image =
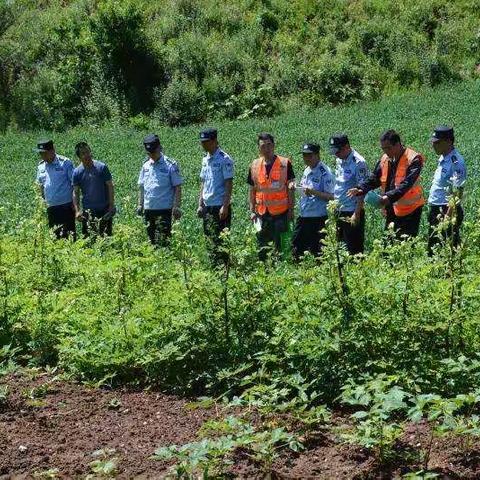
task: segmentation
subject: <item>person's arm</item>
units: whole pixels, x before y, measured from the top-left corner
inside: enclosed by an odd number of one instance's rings
[[[175,220],[180,219],[182,214],[181,210],[182,190],[183,178],[180,172],[179,165],[175,161],[171,164],[170,173],[170,181],[174,192],[172,208],[172,214]]]
[[[136,212],[139,216],[143,214],[144,208],[144,192],[145,194],[144,185],[144,168],[143,165],[140,171],[137,183],[139,189],[138,193],[137,210]]]
[[[39,166],[39,168],[37,168],[36,182],[38,189],[38,190],[43,200],[45,200],[44,178],[40,173]]]
[[[219,216],[220,220],[226,219],[228,215],[230,206],[232,193],[233,189],[234,165],[233,160],[228,157],[224,159],[222,169],[222,173],[224,180],[224,195],[223,202],[221,208],[219,212]]]
[[[114,181],[110,180],[106,182],[106,183],[108,194],[108,210],[111,211],[113,210],[115,205],[114,200],[114,189],[113,182]]]
[[[363,159],[357,163],[356,167],[356,176],[357,184],[361,184],[367,180],[370,177],[367,164]],[[364,206],[364,196],[359,196],[357,199],[356,207],[354,212],[350,220],[353,225],[357,225],[359,223]]]
[[[396,188],[386,192],[382,198],[384,199],[383,204],[392,204],[396,202],[405,195],[405,194],[415,183],[419,177],[423,165],[421,159],[418,157],[414,159],[407,169],[405,178]],[[385,196],[387,199],[385,202]]]
[[[334,194],[327,191],[318,191],[311,188],[305,188],[305,194],[309,196],[314,196],[326,201],[330,201],[334,199]]]
[[[362,182],[356,187],[351,189],[346,193],[350,197],[359,196],[363,196],[370,191],[380,187],[381,183],[381,163],[382,162],[378,161],[372,173]]]
[[[182,188],[181,184],[179,184],[174,187],[174,199],[172,209],[172,214],[175,219],[180,219],[182,213],[181,212],[181,208],[182,192]]]
[[[250,212],[254,215],[256,215],[256,208],[255,210],[256,202],[256,190],[254,186],[250,186],[249,191],[249,206]]]
[[[138,200],[137,207],[137,214],[140,215],[143,213],[144,207],[144,186],[143,184],[139,184]]]
[[[249,192],[248,197],[249,209],[251,213],[251,216],[253,219],[255,215],[256,217],[256,208],[255,210],[256,202],[256,190],[251,171],[251,166],[248,171],[247,182],[249,186]]]
[[[294,220],[295,198],[295,176],[292,163],[289,159],[287,167],[287,180],[288,202],[288,213],[287,215],[289,220]]]
[[[462,201],[464,190],[464,185],[466,181],[467,172],[465,164],[463,160],[459,160],[458,157],[453,157],[452,165],[453,169],[453,173],[451,178],[452,186],[452,195],[454,196],[456,204]],[[451,217],[454,212],[453,206],[449,204],[447,209],[446,216]]]
[[[73,188],[73,196],[72,196],[76,219],[80,221],[81,220],[83,216],[83,212],[80,206],[80,186],[78,185],[74,185]]]
[[[229,178],[224,181],[225,191],[223,201],[223,203],[220,209],[219,214],[220,219],[223,220],[227,218],[230,206],[233,187],[233,178]]]
[[[198,202],[197,215],[200,217],[204,216],[203,215],[204,206],[205,206],[203,198],[204,182],[205,181],[201,180],[200,187]]]
[[[305,194],[309,196],[314,196],[328,202],[329,201],[334,200],[334,178],[332,174],[326,171],[322,177],[321,190],[316,190],[312,188],[308,188],[308,187],[304,189]]]

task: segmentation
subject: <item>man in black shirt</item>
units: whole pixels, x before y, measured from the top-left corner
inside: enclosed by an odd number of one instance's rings
[[[388,130],[381,135],[380,142],[384,154],[376,165],[372,174],[356,188],[352,188],[348,193],[349,196],[358,196],[363,195],[381,186],[381,193],[380,202],[384,208],[386,217],[386,230],[392,222],[398,239],[404,236],[414,237],[418,235],[419,227],[424,201],[422,189],[420,185],[420,175],[424,161],[422,155],[407,147],[403,146],[399,134],[393,130]]]

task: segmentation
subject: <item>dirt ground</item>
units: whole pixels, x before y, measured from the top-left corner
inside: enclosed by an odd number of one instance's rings
[[[28,376],[24,373],[4,377],[0,383],[8,386],[10,392],[6,404],[0,407],[0,480],[40,478],[83,478],[93,473],[91,463],[96,460],[116,460],[116,478],[157,479],[166,477],[171,464],[150,459],[156,448],[173,444],[181,444],[194,440],[201,425],[208,419],[224,417],[225,412],[214,407],[209,409],[186,409],[187,401],[155,392],[95,389],[78,384],[55,380],[49,375]],[[468,451],[459,439],[451,437],[443,438],[431,437],[429,425],[409,425],[398,447],[400,459],[382,467],[371,453],[361,448],[339,443],[332,433],[314,436],[306,442],[306,450],[300,453],[286,451],[275,461],[269,478],[286,479],[372,479],[401,478],[403,473],[422,469],[419,463],[420,453],[426,451],[431,442],[428,470],[435,472],[443,479],[480,479],[480,444],[468,445]],[[228,478],[268,478],[265,473],[244,454],[238,452]],[[103,449],[103,455],[93,453]],[[106,478],[93,474],[91,478]]]

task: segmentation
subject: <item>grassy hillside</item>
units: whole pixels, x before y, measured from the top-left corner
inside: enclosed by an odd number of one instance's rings
[[[142,120],[137,115],[151,115],[159,121],[172,125],[182,125],[207,119],[247,117],[278,113],[289,103],[318,107],[377,97],[382,94],[477,76],[480,59],[480,0],[409,0],[398,2],[391,0],[292,0],[237,0],[220,3],[210,0],[97,0],[7,0],[0,4],[0,126],[14,125],[23,129],[44,128],[61,129],[81,123],[99,123],[111,118]]]

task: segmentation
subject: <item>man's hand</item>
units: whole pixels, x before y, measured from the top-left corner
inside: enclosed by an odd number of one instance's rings
[[[360,215],[355,212],[354,212],[350,218],[350,222],[352,226],[356,226],[359,224],[360,220]]]
[[[384,195],[380,197],[380,204],[385,207],[386,206],[390,205],[390,201],[388,197],[389,196]]]
[[[219,219],[223,221],[224,220],[227,218],[229,211],[229,206],[227,205],[222,205],[219,212]]]
[[[82,210],[78,210],[75,214],[75,217],[77,221],[81,222],[84,218],[83,212]]]
[[[172,215],[175,220],[179,220],[181,218],[182,214],[182,213],[179,207],[173,207],[172,211]]]
[[[143,206],[139,205],[138,204],[136,211],[136,215],[138,216],[142,216],[144,212],[144,210]]]
[[[354,197],[359,196],[364,194],[364,193],[361,189],[354,187],[356,188],[352,188],[347,191],[347,196],[350,197]]]
[[[198,205],[197,211],[197,215],[199,218],[203,218],[204,216],[204,207],[200,205],[199,207]]]

